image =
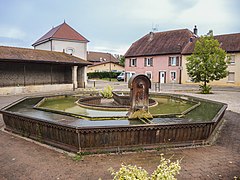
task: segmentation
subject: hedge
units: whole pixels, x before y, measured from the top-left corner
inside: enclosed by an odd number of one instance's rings
[[[91,73],[87,73],[88,79],[97,78],[101,79],[104,78],[117,78],[118,74],[119,76],[121,72],[89,72]]]

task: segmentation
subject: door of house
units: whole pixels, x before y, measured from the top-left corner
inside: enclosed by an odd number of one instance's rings
[[[159,74],[159,82],[162,83],[166,83],[166,72],[162,71],[160,71]]]

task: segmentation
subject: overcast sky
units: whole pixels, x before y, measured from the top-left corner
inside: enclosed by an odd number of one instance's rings
[[[33,43],[53,27],[60,25],[64,21],[89,40],[88,46],[88,50],[109,52],[115,54],[117,53],[124,54],[133,42],[148,33],[154,28],[158,31],[163,31],[187,28],[191,30],[197,24],[199,35],[207,34],[208,30],[212,29],[215,35],[219,34],[240,33],[240,0],[0,0],[0,45],[23,47],[27,47],[31,48],[31,44]]]

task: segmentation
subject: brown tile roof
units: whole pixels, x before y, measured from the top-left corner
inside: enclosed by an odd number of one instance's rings
[[[155,55],[172,54],[176,54],[181,53],[182,48],[189,42],[190,37],[194,36],[192,32],[190,30],[186,29],[181,29],[179,30],[174,30],[162,32],[152,32],[146,35],[135,42],[134,42],[128,50],[125,55],[125,57],[150,56]]]
[[[99,62],[95,63],[92,65],[87,66],[89,67],[94,67],[100,65],[111,63],[109,62]],[[113,64],[117,64],[115,65],[123,66],[121,65],[120,64],[115,62],[111,62]]]
[[[44,42],[48,40],[55,39],[67,40],[80,41],[85,42],[89,42],[88,40],[76,31],[66,23],[64,21],[64,23],[54,28],[53,28],[43,36],[34,43],[33,42],[32,46],[35,46]]]
[[[112,54],[108,53],[98,52],[88,51],[87,54],[87,60],[91,62],[109,62],[109,61],[117,63],[119,62],[118,59],[115,58]]]
[[[214,38],[218,40],[221,45],[221,48],[225,50],[226,52],[231,53],[236,52],[240,52],[240,33],[235,33],[237,34],[227,34],[214,36]],[[197,40],[198,39],[194,39],[193,42],[189,42],[185,47],[182,52],[182,54],[189,55],[187,54],[192,54],[194,50],[195,44]]]
[[[21,62],[25,61],[38,62],[58,63],[70,64],[87,65],[92,64],[89,62],[74,56],[61,52],[50,51],[42,50],[38,50],[25,48],[11,47],[4,46],[0,46],[0,61],[14,61]]]

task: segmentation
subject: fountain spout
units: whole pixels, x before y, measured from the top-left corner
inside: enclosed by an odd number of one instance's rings
[[[153,118],[151,114],[149,112],[149,90],[151,87],[151,82],[149,78],[145,75],[139,74],[141,75],[135,75],[131,77],[128,83],[128,87],[130,88],[130,108],[128,114],[127,114],[129,119],[151,119]]]

